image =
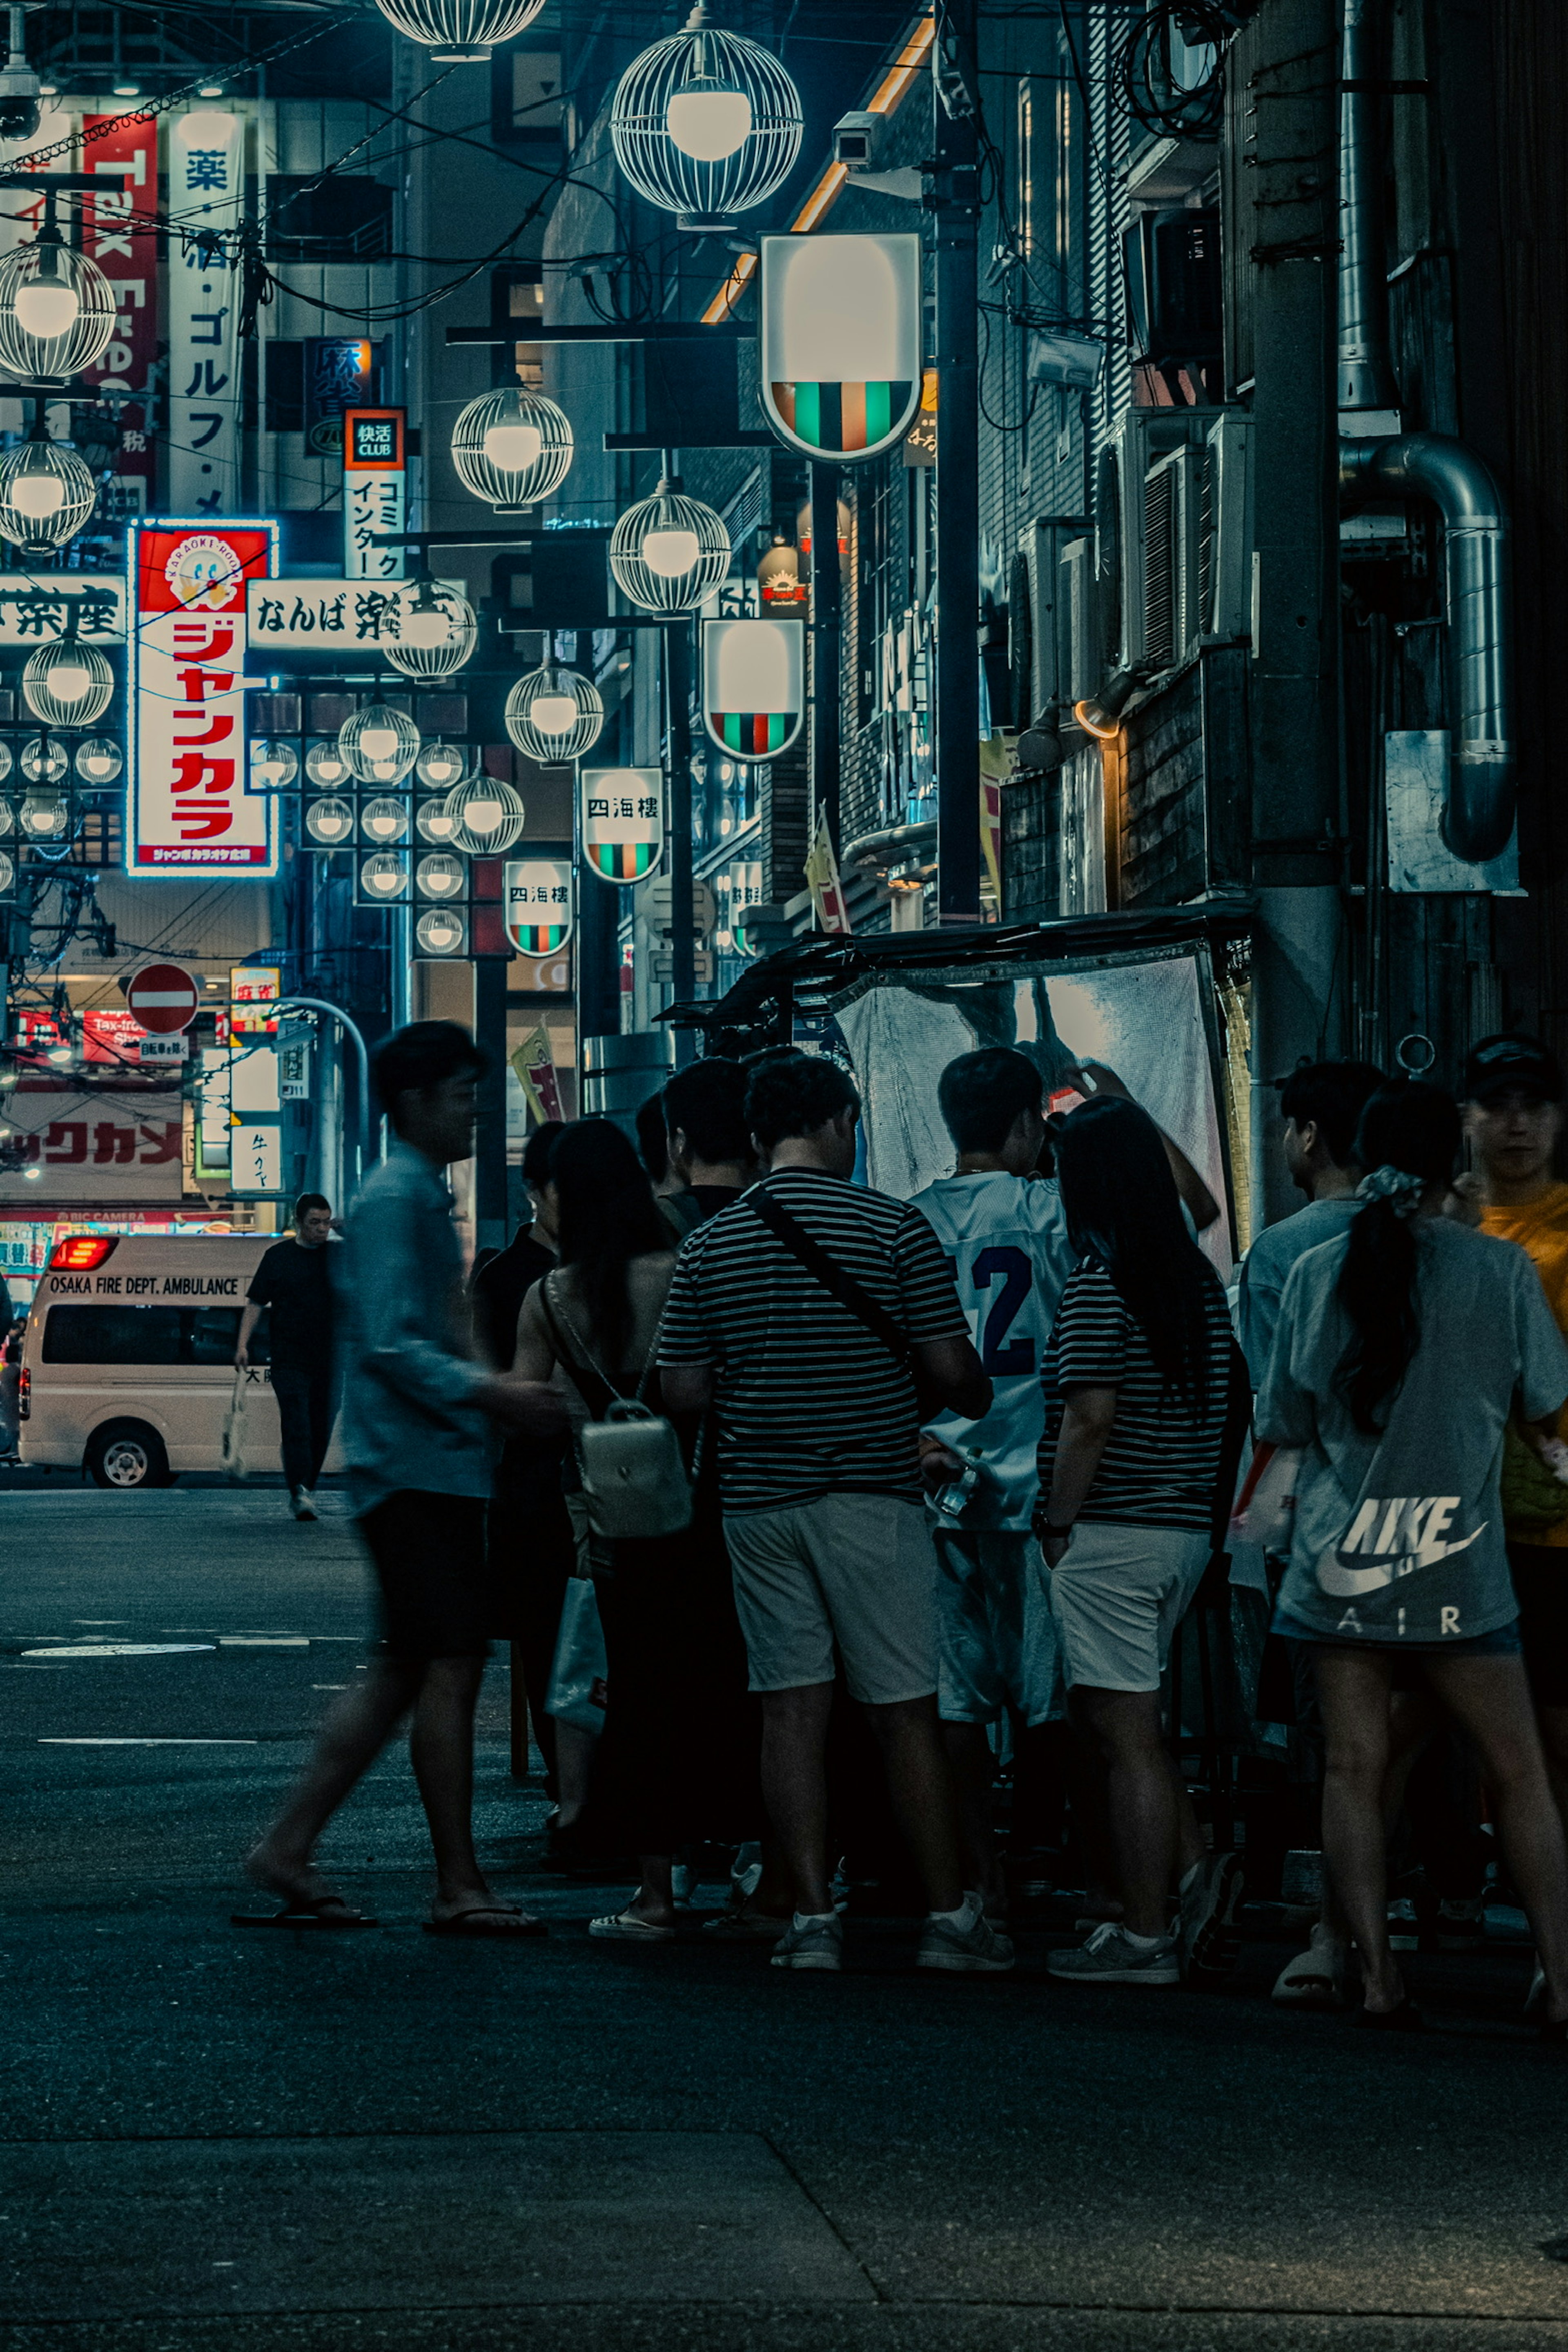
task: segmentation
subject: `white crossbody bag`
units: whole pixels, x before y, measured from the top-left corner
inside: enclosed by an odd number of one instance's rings
[[[553,1273],[546,1277],[542,1295],[547,1320],[563,1329],[579,1356],[576,1363],[558,1346],[562,1364],[593,1412],[595,1403],[579,1373],[584,1367],[605,1392],[602,1413],[582,1430],[576,1451],[592,1534],[606,1540],[653,1538],[682,1531],[690,1525],[693,1513],[692,1490],[674,1424],[645,1405],[641,1398],[657,1360],[657,1333],[636,1395],[626,1396],[595,1360],[552,1286],[557,1278]]]

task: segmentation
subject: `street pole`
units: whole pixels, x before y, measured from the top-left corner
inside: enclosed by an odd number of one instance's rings
[[[695,995],[694,909],[691,753],[689,703],[691,667],[689,615],[674,616],[664,629],[668,793],[668,845],[671,889],[672,988],[676,1003],[689,1002]],[[676,1029],[676,1066],[684,1067],[693,1057],[691,1031]]]
[[[475,1142],[475,1252],[504,1249],[508,1239],[507,1165],[507,991],[510,958],[489,955],[474,960],[475,1041],[487,1065],[478,1085]]]
[[[811,734],[812,831],[825,814],[835,856],[840,848],[841,612],[842,602],[838,522],[838,467],[815,459],[809,464],[811,551],[810,574],[812,665]]]
[[[279,1000],[275,1009],[279,1014],[284,1011],[309,1011],[327,1015],[339,1024],[353,1048],[357,1066],[355,1185],[362,1181],[371,1146],[369,1058],[363,1034],[353,1019],[340,1007],[325,1000],[290,994]]]
[[[938,835],[938,915],[942,924],[976,924],[980,919],[980,825],[978,599],[979,477],[977,318],[978,289],[978,143],[974,110],[976,0],[949,0],[941,15],[935,84],[935,163],[931,200],[936,219],[935,254],[937,366],[935,741]]]

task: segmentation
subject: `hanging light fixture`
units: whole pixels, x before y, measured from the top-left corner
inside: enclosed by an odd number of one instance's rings
[[[339,750],[336,740],[314,742],[310,748],[305,758],[305,772],[310,782],[320,788],[328,791],[349,781],[349,765]]]
[[[28,784],[55,786],[62,783],[69,772],[69,757],[65,746],[44,736],[28,739],[18,758],[23,777]]]
[[[604,726],[603,702],[593,682],[570,668],[544,667],[517,681],[508,694],[503,719],[511,742],[530,758],[543,764],[561,763],[577,759],[596,742]]]
[[[120,745],[110,738],[93,737],[79,746],[75,753],[75,765],[79,778],[88,786],[101,787],[113,783],[121,774],[123,765],[123,757]]]
[[[24,382],[64,384],[99,362],[113,338],[118,312],[114,289],[97,264],[65,245],[56,217],[57,192],[47,189],[45,174],[45,214],[37,239],[0,257],[0,369]]]
[[[91,472],[79,452],[68,444],[51,441],[39,425],[28,438],[0,455],[0,535],[32,554],[46,554],[64,545],[79,531],[93,511],[98,493]]]
[[[369,898],[390,903],[407,895],[409,877],[405,860],[396,853],[382,852],[368,856],[362,861],[360,871],[360,886]]]
[[[508,387],[473,401],[458,415],[450,446],[454,466],[468,491],[503,514],[519,513],[552,494],[568,473],[574,455],[571,424],[557,404],[543,394],[521,387]]]
[[[46,787],[29,792],[24,796],[19,817],[21,831],[30,840],[45,843],[58,842],[67,835],[69,825],[69,806],[65,795],[58,791]]]
[[[478,628],[473,608],[460,593],[426,576],[394,596],[395,635],[384,636],[381,646],[392,667],[420,681],[436,681],[453,675],[468,662],[477,644]]]
[[[646,49],[624,72],[612,102],[610,131],[616,161],[632,185],[652,205],[679,215],[681,228],[712,233],[733,226],[731,216],[762,203],[782,184],[797,158],[804,131],[800,97],[789,75],[768,51],[743,37],[706,26],[700,0],[684,29]]]
[[[431,787],[446,791],[463,780],[468,765],[467,755],[463,749],[437,739],[423,745],[416,763],[416,772],[420,782]]]
[[[9,892],[15,884],[16,869],[15,859],[7,853],[0,851],[0,895]]]
[[[4,782],[10,775],[14,763],[13,754],[9,745],[0,741],[0,782]],[[0,824],[0,834],[5,830],[5,826]]]
[[[677,481],[668,480],[650,497],[627,510],[616,523],[609,544],[609,566],[617,583],[633,602],[652,612],[672,614],[693,610],[707,599],[728,573],[731,558],[730,537],[722,520],[711,508],[683,494]]]
[[[399,32],[429,50],[432,61],[446,64],[488,62],[492,46],[510,40],[539,15],[544,0],[376,0],[382,14]]]
[[[47,727],[89,727],[100,718],[113,696],[113,674],[106,656],[97,646],[79,643],[75,635],[77,614],[74,608],[65,635],[31,653],[23,669],[21,682],[23,697],[31,712]]]
[[[409,716],[384,704],[375,703],[353,715],[339,730],[338,747],[352,776],[360,782],[384,785],[399,783],[414,765],[422,739]]]
[[[420,858],[416,870],[416,886],[421,896],[438,900],[450,900],[461,895],[466,882],[466,868],[462,858],[448,854],[433,853]]]
[[[469,855],[498,856],[511,846],[522,832],[526,815],[523,802],[511,785],[503,780],[481,773],[449,795],[447,804],[455,822],[451,847]]]
[[[0,798],[0,839],[9,838],[16,827],[16,812],[14,803],[7,798]]]
[[[366,803],[361,813],[361,830],[367,838],[378,844],[389,845],[404,839],[408,832],[409,815],[407,805],[404,801],[383,795]]]
[[[444,795],[424,801],[417,809],[416,822],[420,837],[428,843],[444,845],[453,842],[458,830],[458,820],[450,809],[447,797]]]
[[[327,796],[312,802],[304,813],[306,828],[315,841],[323,846],[335,847],[346,842],[353,834],[354,820],[353,805],[347,800],[334,796]]]
[[[268,793],[282,792],[293,783],[299,774],[299,760],[291,745],[285,741],[262,738],[253,740],[250,749],[249,762],[252,790]]]
[[[452,907],[432,907],[419,916],[416,924],[416,939],[421,951],[431,955],[443,956],[458,954],[466,944],[466,932],[461,915]]]

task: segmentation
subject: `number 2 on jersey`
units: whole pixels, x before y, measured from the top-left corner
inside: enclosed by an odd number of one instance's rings
[[[1014,1245],[992,1245],[978,1253],[971,1271],[971,1281],[975,1290],[988,1290],[999,1277],[1003,1287],[986,1311],[981,1335],[981,1359],[987,1374],[1023,1375],[1036,1370],[1035,1340],[1026,1338],[1008,1342],[1005,1336],[1023,1306],[1031,1287],[1033,1268],[1027,1254]]]

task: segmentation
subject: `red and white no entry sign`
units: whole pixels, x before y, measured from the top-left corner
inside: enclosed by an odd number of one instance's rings
[[[161,1035],[186,1031],[195,1016],[201,998],[197,983],[185,970],[171,963],[156,963],[142,969],[124,987],[127,1007],[144,1030]]]

